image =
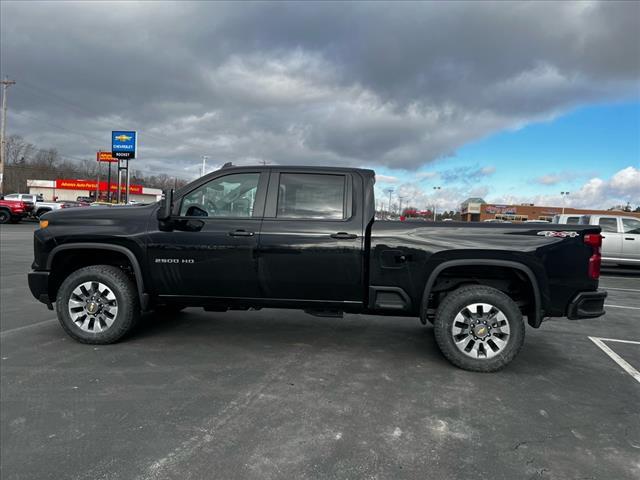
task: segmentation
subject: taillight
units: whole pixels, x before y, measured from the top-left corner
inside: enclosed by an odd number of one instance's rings
[[[589,259],[588,268],[588,275],[590,279],[596,280],[600,277],[601,263],[601,253],[602,237],[599,233],[597,234],[586,234],[584,237],[584,243],[592,247],[592,254]]]

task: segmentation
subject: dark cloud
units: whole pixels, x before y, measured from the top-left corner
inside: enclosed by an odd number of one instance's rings
[[[81,157],[108,146],[108,132],[113,128],[134,128],[140,130],[141,166],[150,170],[188,171],[206,153],[214,163],[248,162],[346,164],[411,169],[455,152],[461,145],[493,133],[544,120],[585,103],[616,100],[637,96],[640,76],[640,4],[636,2],[525,3],[503,2],[344,3],[306,2],[237,3],[5,2],[1,2],[1,71],[19,82],[11,90],[10,133],[22,133],[31,141],[57,147],[63,153]]]

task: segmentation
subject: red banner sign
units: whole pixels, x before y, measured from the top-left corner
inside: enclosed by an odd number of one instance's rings
[[[56,189],[96,191],[98,189],[98,185],[96,181],[92,180],[68,179],[56,179]],[[143,187],[140,185],[129,185],[129,194],[142,194]],[[107,191],[107,182],[101,181],[99,184],[99,191]],[[117,184],[111,183],[111,191],[117,192]],[[121,191],[125,192],[125,185],[121,185]]]
[[[114,162],[118,162],[118,158],[113,158],[111,152],[105,152],[99,151],[101,152],[97,152],[97,161],[100,162],[109,162],[113,163]]]

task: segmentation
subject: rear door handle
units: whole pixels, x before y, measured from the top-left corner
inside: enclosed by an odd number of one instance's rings
[[[344,232],[338,232],[336,233],[330,235],[330,236],[335,239],[355,239],[359,236],[355,234],[351,234]]]
[[[249,237],[254,236],[254,232],[247,231],[243,230],[236,230],[229,232],[230,237],[231,236],[238,237]]]
[[[629,237],[625,237],[625,240],[635,240],[635,238]]]

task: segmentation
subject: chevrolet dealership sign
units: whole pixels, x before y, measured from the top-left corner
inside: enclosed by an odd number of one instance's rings
[[[113,158],[120,159],[131,159],[135,158],[137,142],[137,131],[112,131],[112,148],[111,153]]]

